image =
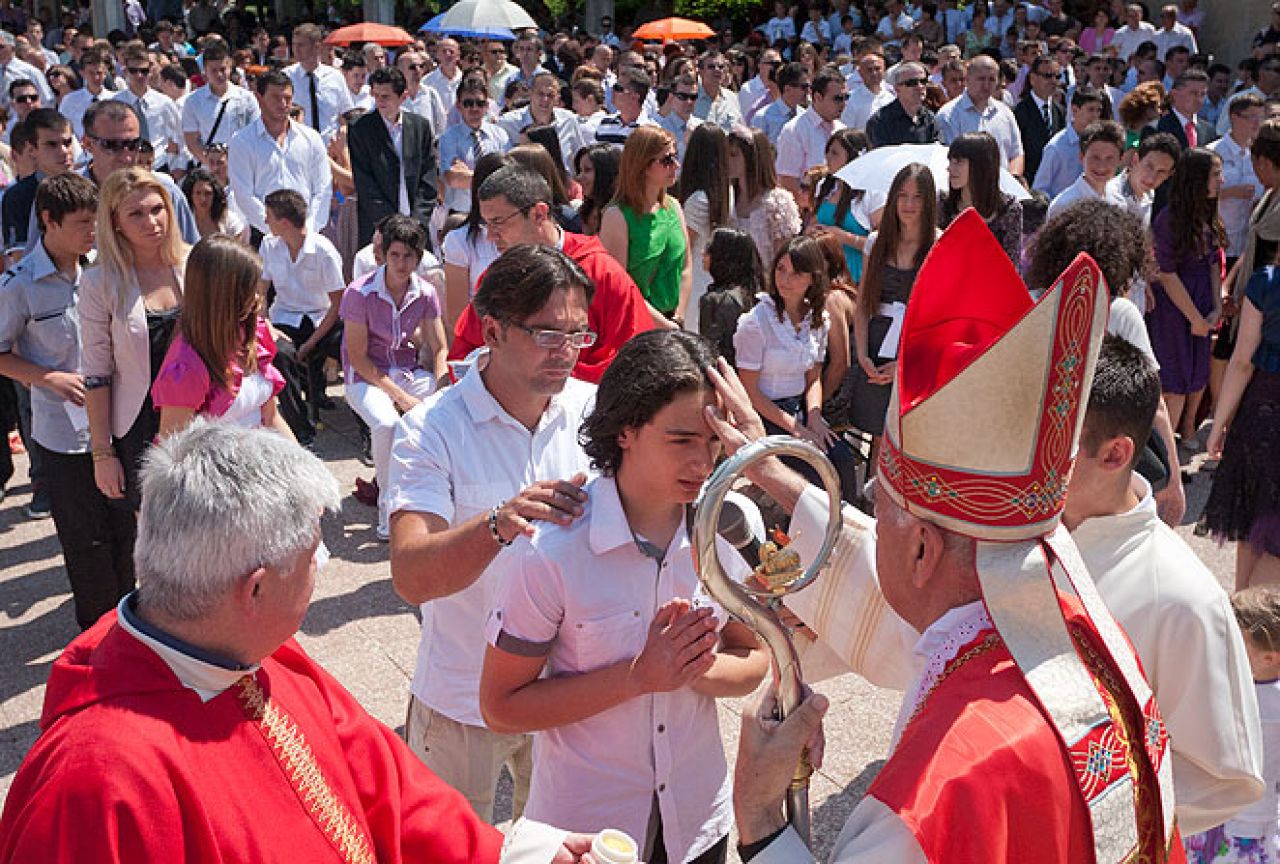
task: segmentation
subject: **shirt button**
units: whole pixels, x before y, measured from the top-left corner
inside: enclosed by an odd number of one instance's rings
[[[661,733],[665,732],[665,725],[661,724],[660,723],[657,727],[657,733]]]
[[[658,792],[661,792],[660,793],[665,791],[665,783],[658,785]]]

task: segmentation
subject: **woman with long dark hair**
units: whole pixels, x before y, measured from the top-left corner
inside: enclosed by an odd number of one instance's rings
[[[700,300],[699,332],[716,346],[718,353],[732,365],[736,365],[733,340],[740,316],[753,307],[756,297],[766,289],[764,269],[754,242],[748,234],[735,228],[721,227],[714,231],[706,246],[703,264],[713,280]]]
[[[938,228],[945,230],[960,213],[972,206],[981,215],[1014,265],[1020,271],[1023,223],[1021,202],[1000,190],[1000,153],[998,144],[990,134],[984,132],[962,133],[951,143],[948,153],[948,170],[949,190],[940,193],[938,204]]]
[[[464,223],[445,235],[441,244],[441,256],[443,260],[446,284],[444,318],[446,332],[451,335],[453,326],[475,292],[481,275],[498,256],[498,250],[488,235],[479,211],[478,189],[485,179],[511,160],[505,153],[486,153],[476,160],[471,182],[470,210]]]
[[[201,237],[214,233],[222,233],[236,238],[247,244],[249,239],[249,228],[241,215],[229,204],[226,189],[211,172],[201,166],[188,172],[182,181],[181,189],[191,208]]]
[[[775,168],[775,150],[763,131],[736,126],[729,136],[727,165],[735,196],[735,221],[738,227],[750,234],[755,241],[762,261],[772,261],[781,246],[801,232],[802,222],[797,204],[791,192],[779,185]]]
[[[835,132],[828,141],[825,153],[829,173],[819,186],[814,200],[818,202],[815,213],[815,222],[840,241],[850,275],[855,285],[860,280],[863,267],[863,250],[867,236],[878,224],[882,201],[879,196],[852,189],[836,176],[837,172],[871,148],[864,131],[853,129],[842,129]]]
[[[1170,182],[1169,205],[1154,218],[1152,228],[1158,274],[1152,285],[1156,302],[1149,318],[1151,340],[1160,368],[1160,377],[1171,420],[1185,447],[1192,452],[1198,449],[1196,415],[1209,375],[1209,334],[1221,314],[1219,251],[1227,246],[1226,232],[1217,210],[1218,194],[1222,184],[1222,160],[1212,151],[1199,147],[1185,150]]]
[[[597,143],[580,149],[574,157],[575,176],[582,187],[583,199],[578,214],[583,223],[583,233],[594,236],[599,234],[601,215],[616,193],[618,173],[621,157],[621,149],[611,144]]]
[[[897,344],[896,339],[916,275],[938,234],[936,226],[936,193],[932,173],[926,165],[912,163],[900,170],[891,185],[879,229],[868,237],[868,250],[854,315],[854,345],[856,364],[852,364],[845,382],[851,420],[856,427],[873,436],[876,447],[882,434],[892,384],[896,373]]]
[[[684,319],[684,328],[693,332],[699,332],[700,301],[712,279],[703,261],[705,249],[714,230],[729,223],[733,215],[733,198],[726,162],[728,144],[726,133],[716,124],[704,124],[693,130],[688,142],[676,194],[684,210],[686,229],[693,270],[692,288]]]

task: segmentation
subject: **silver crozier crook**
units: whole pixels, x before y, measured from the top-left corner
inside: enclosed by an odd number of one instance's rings
[[[787,436],[771,436],[749,443],[720,465],[704,485],[696,501],[692,540],[698,574],[708,594],[731,614],[755,631],[770,651],[777,679],[777,719],[784,719],[803,701],[803,685],[798,658],[787,628],[777,615],[783,596],[806,587],[816,579],[833,550],[841,528],[841,503],[839,474],[829,460],[815,445]],[[762,563],[756,572],[760,587],[740,584],[727,576],[716,554],[717,529],[724,500],[736,480],[753,464],[771,456],[791,456],[803,460],[817,471],[829,495],[830,511],[823,542],[814,560],[801,573],[796,552],[765,543],[761,552]],[[786,797],[787,819],[808,845],[810,837],[809,780],[812,770],[806,752],[797,768]]]

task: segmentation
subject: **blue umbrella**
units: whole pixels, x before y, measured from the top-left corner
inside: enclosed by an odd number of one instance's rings
[[[515,35],[510,29],[496,26],[462,27],[450,27],[441,23],[446,13],[442,12],[428,21],[420,28],[420,32],[429,32],[471,38],[484,38],[511,41],[515,40]]]

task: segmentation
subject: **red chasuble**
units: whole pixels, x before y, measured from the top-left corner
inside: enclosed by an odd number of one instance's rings
[[[158,655],[119,627],[113,612],[73,642],[55,664],[47,687],[40,737],[17,773],[0,820],[0,863],[95,862],[291,862],[497,862],[502,836],[476,816],[464,798],[433,775],[392,731],[369,716],[354,698],[291,640],[266,659],[259,671],[208,702],[183,686]]]
[[[1148,741],[1150,731],[1164,729],[1156,713],[1148,719],[1122,687],[1117,700],[1117,679],[1101,658],[1098,637],[1076,602],[1059,595],[1074,641],[1116,723],[1104,724],[1071,749],[1066,748],[995,629],[986,629],[958,652],[904,730],[900,743],[867,792],[901,817],[930,862],[1036,862],[1042,864],[1095,864],[1095,850],[1090,812],[1080,788],[1084,785],[1103,794],[1117,776],[1133,772],[1140,841],[1129,861],[1185,863],[1179,834],[1165,848],[1157,785],[1151,759],[1160,759],[1163,740]],[[1093,787],[1080,783],[1081,774],[1098,778]]]

